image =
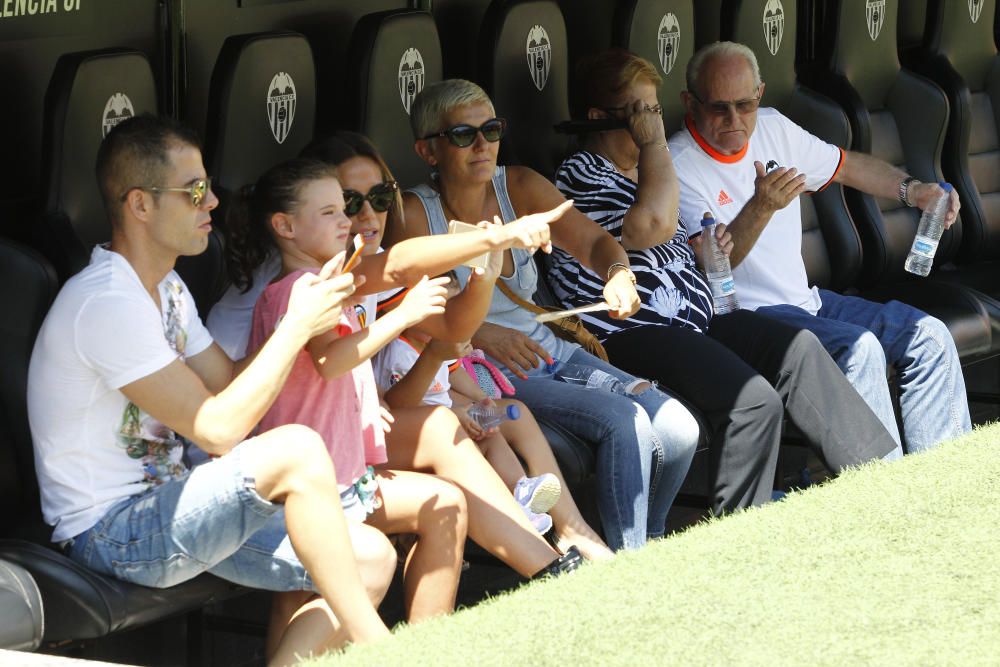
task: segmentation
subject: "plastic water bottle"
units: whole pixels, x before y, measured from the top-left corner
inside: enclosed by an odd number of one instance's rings
[[[735,291],[735,284],[732,274],[729,258],[722,250],[715,235],[716,222],[714,218],[707,217],[702,219],[702,231],[703,243],[708,244],[704,252],[705,272],[712,295],[715,314],[723,314],[739,310],[739,305]]]
[[[591,389],[598,389],[622,395],[627,395],[626,387],[618,378],[602,370],[583,365],[568,363],[564,363],[557,366],[554,371],[555,377],[564,382],[584,386]]]
[[[944,230],[944,220],[949,204],[951,193],[953,188],[950,183],[941,182],[943,193],[929,206],[923,211],[913,243],[904,265],[905,270],[919,276],[926,276],[930,273],[937,247]]]
[[[467,412],[479,426],[485,430],[490,430],[496,428],[505,420],[517,420],[520,416],[520,411],[517,405],[508,405],[505,409],[499,406],[490,407],[480,402],[469,407]]]

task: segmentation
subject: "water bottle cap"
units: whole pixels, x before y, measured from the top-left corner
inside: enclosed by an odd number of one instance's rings
[[[506,410],[508,418],[512,420],[517,420],[520,416],[520,408],[516,405],[509,405]]]
[[[953,191],[953,187],[950,183],[942,181],[939,184],[945,191],[949,193]]]
[[[716,223],[715,219],[711,217],[705,217],[707,218],[702,218],[701,223],[702,227],[705,227],[713,225]]]

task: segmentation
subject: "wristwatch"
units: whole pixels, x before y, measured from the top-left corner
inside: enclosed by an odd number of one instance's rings
[[[908,207],[914,207],[915,205],[909,201],[908,193],[911,186],[915,184],[920,184],[919,180],[912,176],[908,176],[900,182],[898,190],[898,198],[901,203]]]
[[[627,265],[621,262],[615,262],[608,267],[606,279],[609,281],[613,276],[617,269],[621,269],[626,271],[632,284],[635,285],[637,281],[635,275]]]

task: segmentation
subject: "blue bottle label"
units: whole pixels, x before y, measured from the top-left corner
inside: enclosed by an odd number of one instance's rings
[[[931,238],[921,235],[917,235],[914,240],[911,250],[912,253],[929,259],[933,259],[939,242]]]

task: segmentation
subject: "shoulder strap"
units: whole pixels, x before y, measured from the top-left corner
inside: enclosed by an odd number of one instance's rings
[[[549,312],[547,310],[529,301],[524,300],[513,292],[505,283],[502,278],[498,278],[496,285],[509,299],[517,305],[528,310],[529,311],[537,314]]]

